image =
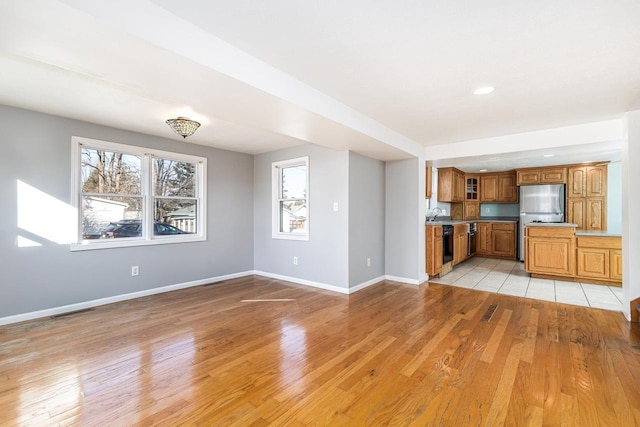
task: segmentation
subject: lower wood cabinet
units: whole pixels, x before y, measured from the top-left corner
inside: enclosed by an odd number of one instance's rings
[[[454,250],[453,259],[452,265],[455,265],[467,259],[468,245],[468,232],[469,228],[468,224],[455,224],[454,227],[454,241],[453,246]]]
[[[525,227],[525,270],[531,273],[545,275],[571,276],[575,275],[575,239],[573,227]]]
[[[622,261],[621,238],[614,236],[596,236],[576,234],[575,227],[560,227],[528,226],[525,230],[525,270],[533,275],[546,276],[558,276],[566,280],[581,281],[620,286],[622,279]]]
[[[477,242],[476,253],[483,256],[516,259],[516,223],[498,222],[477,222]]]
[[[426,229],[426,271],[430,278],[431,277],[436,276],[442,272],[443,251],[443,229],[441,225],[429,225],[425,227]]]
[[[621,237],[603,236],[577,236],[577,274],[578,278],[598,279],[606,282],[611,281],[620,282],[622,279],[622,262],[621,241]]]

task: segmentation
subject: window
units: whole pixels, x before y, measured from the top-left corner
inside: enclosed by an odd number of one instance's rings
[[[309,178],[309,157],[304,157],[285,161],[275,162],[272,166],[273,194],[273,221],[272,238],[303,240],[309,240],[309,205],[308,200],[309,194],[308,190]]]
[[[205,240],[205,184],[206,158],[145,149],[138,147],[74,137],[72,141],[74,176],[73,202],[78,212],[79,230],[77,243],[71,247],[75,250],[104,248]]]

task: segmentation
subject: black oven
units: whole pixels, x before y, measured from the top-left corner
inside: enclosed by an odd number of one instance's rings
[[[443,265],[453,260],[453,247],[454,233],[454,229],[453,225],[443,225]]]
[[[467,256],[471,256],[475,255],[476,251],[477,228],[477,223],[470,223],[469,226],[468,241],[467,250],[468,248]]]

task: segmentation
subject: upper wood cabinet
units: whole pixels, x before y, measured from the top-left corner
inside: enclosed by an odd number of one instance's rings
[[[578,229],[582,230],[601,231],[605,231],[607,227],[606,213],[607,205],[607,165],[601,165],[599,166],[591,165],[589,166],[583,166],[569,167],[568,172],[567,199],[567,222],[578,224]]]
[[[432,172],[432,167],[426,167],[425,174],[425,181],[426,191],[425,198],[429,200],[432,196],[433,176],[432,177],[433,170]]]
[[[562,184],[567,182],[567,167],[547,167],[545,168],[535,168],[517,169],[517,186],[526,185],[549,184]]]
[[[480,175],[480,201],[486,203],[517,203],[518,199],[518,194],[516,182],[516,172],[506,172],[508,173],[486,174]]]
[[[605,197],[607,192],[607,165],[591,166],[570,167],[568,170],[568,176],[567,197]]]
[[[438,168],[438,201],[445,202],[460,202],[464,201],[465,195],[465,187],[466,183],[463,172],[455,168]]]
[[[480,218],[480,202],[464,202],[464,206],[463,219],[466,220],[476,220]]]
[[[480,200],[479,188],[480,182],[479,175],[474,175],[466,174],[465,177],[466,186],[465,191],[465,201],[471,201],[476,202]]]
[[[567,168],[563,167],[557,167],[553,168],[544,168],[540,170],[540,184],[563,184],[567,182]]]

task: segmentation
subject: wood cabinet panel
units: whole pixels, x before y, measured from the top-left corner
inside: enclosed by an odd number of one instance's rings
[[[441,225],[430,225],[425,227],[426,231],[426,271],[430,278],[431,277],[436,276],[442,272],[443,251],[443,229]]]
[[[517,180],[515,171],[511,173],[488,174],[480,175],[480,202],[505,203],[514,203],[518,201]]]
[[[477,238],[477,242],[476,253],[479,255],[491,255],[491,223],[486,223],[479,222],[477,225],[477,232],[476,236]]]
[[[578,276],[595,278],[600,279],[609,279],[610,258],[609,260],[610,251],[608,249],[586,248],[579,248],[577,250],[577,272]]]
[[[540,170],[540,184],[561,184],[566,183],[567,179],[567,168],[563,167],[556,168],[544,168]]]
[[[447,202],[463,202],[465,195],[465,187],[466,183],[463,172],[455,168],[440,168],[438,171],[438,201]]]
[[[607,226],[606,219],[606,200],[603,198],[587,198],[585,203],[586,207],[585,220],[586,218],[585,228],[586,230],[595,231],[605,231]]]
[[[425,176],[425,185],[426,187],[425,198],[429,199],[432,197],[433,183],[433,172],[432,167],[426,167]]]
[[[498,256],[512,258],[516,258],[516,239],[515,224],[508,224],[514,226],[509,229],[504,229],[492,227],[492,238],[491,242],[492,248],[492,254]]]
[[[575,269],[574,240],[567,238],[525,237],[525,267],[528,272],[540,274],[547,274],[565,276],[573,276]]]
[[[480,202],[497,202],[498,198],[498,175],[481,175],[480,180]]]
[[[454,227],[454,247],[453,266],[467,259],[468,235],[468,224],[456,224]]]
[[[476,220],[480,218],[480,203],[478,202],[464,202],[464,212],[463,219],[466,220]]]
[[[517,173],[517,185],[532,185],[539,184],[540,180],[540,170],[532,170],[520,171],[520,169]]]
[[[607,195],[607,166],[588,166],[586,170],[585,197],[602,197]]]
[[[544,168],[535,168],[517,169],[517,185],[555,184],[565,184],[567,181],[567,167],[548,167]]]
[[[577,229],[585,229],[585,222],[586,202],[586,198],[567,198],[567,222],[577,224]]]
[[[498,180],[498,201],[508,203],[514,203],[518,201],[518,195],[516,177],[516,173],[511,173],[509,174],[499,175]]]
[[[568,169],[568,178],[567,193],[567,197],[584,197],[586,194],[585,184],[586,180],[586,167],[573,167]]]
[[[610,250],[610,269],[609,271],[610,275],[610,279],[618,281],[622,281],[622,250]]]

